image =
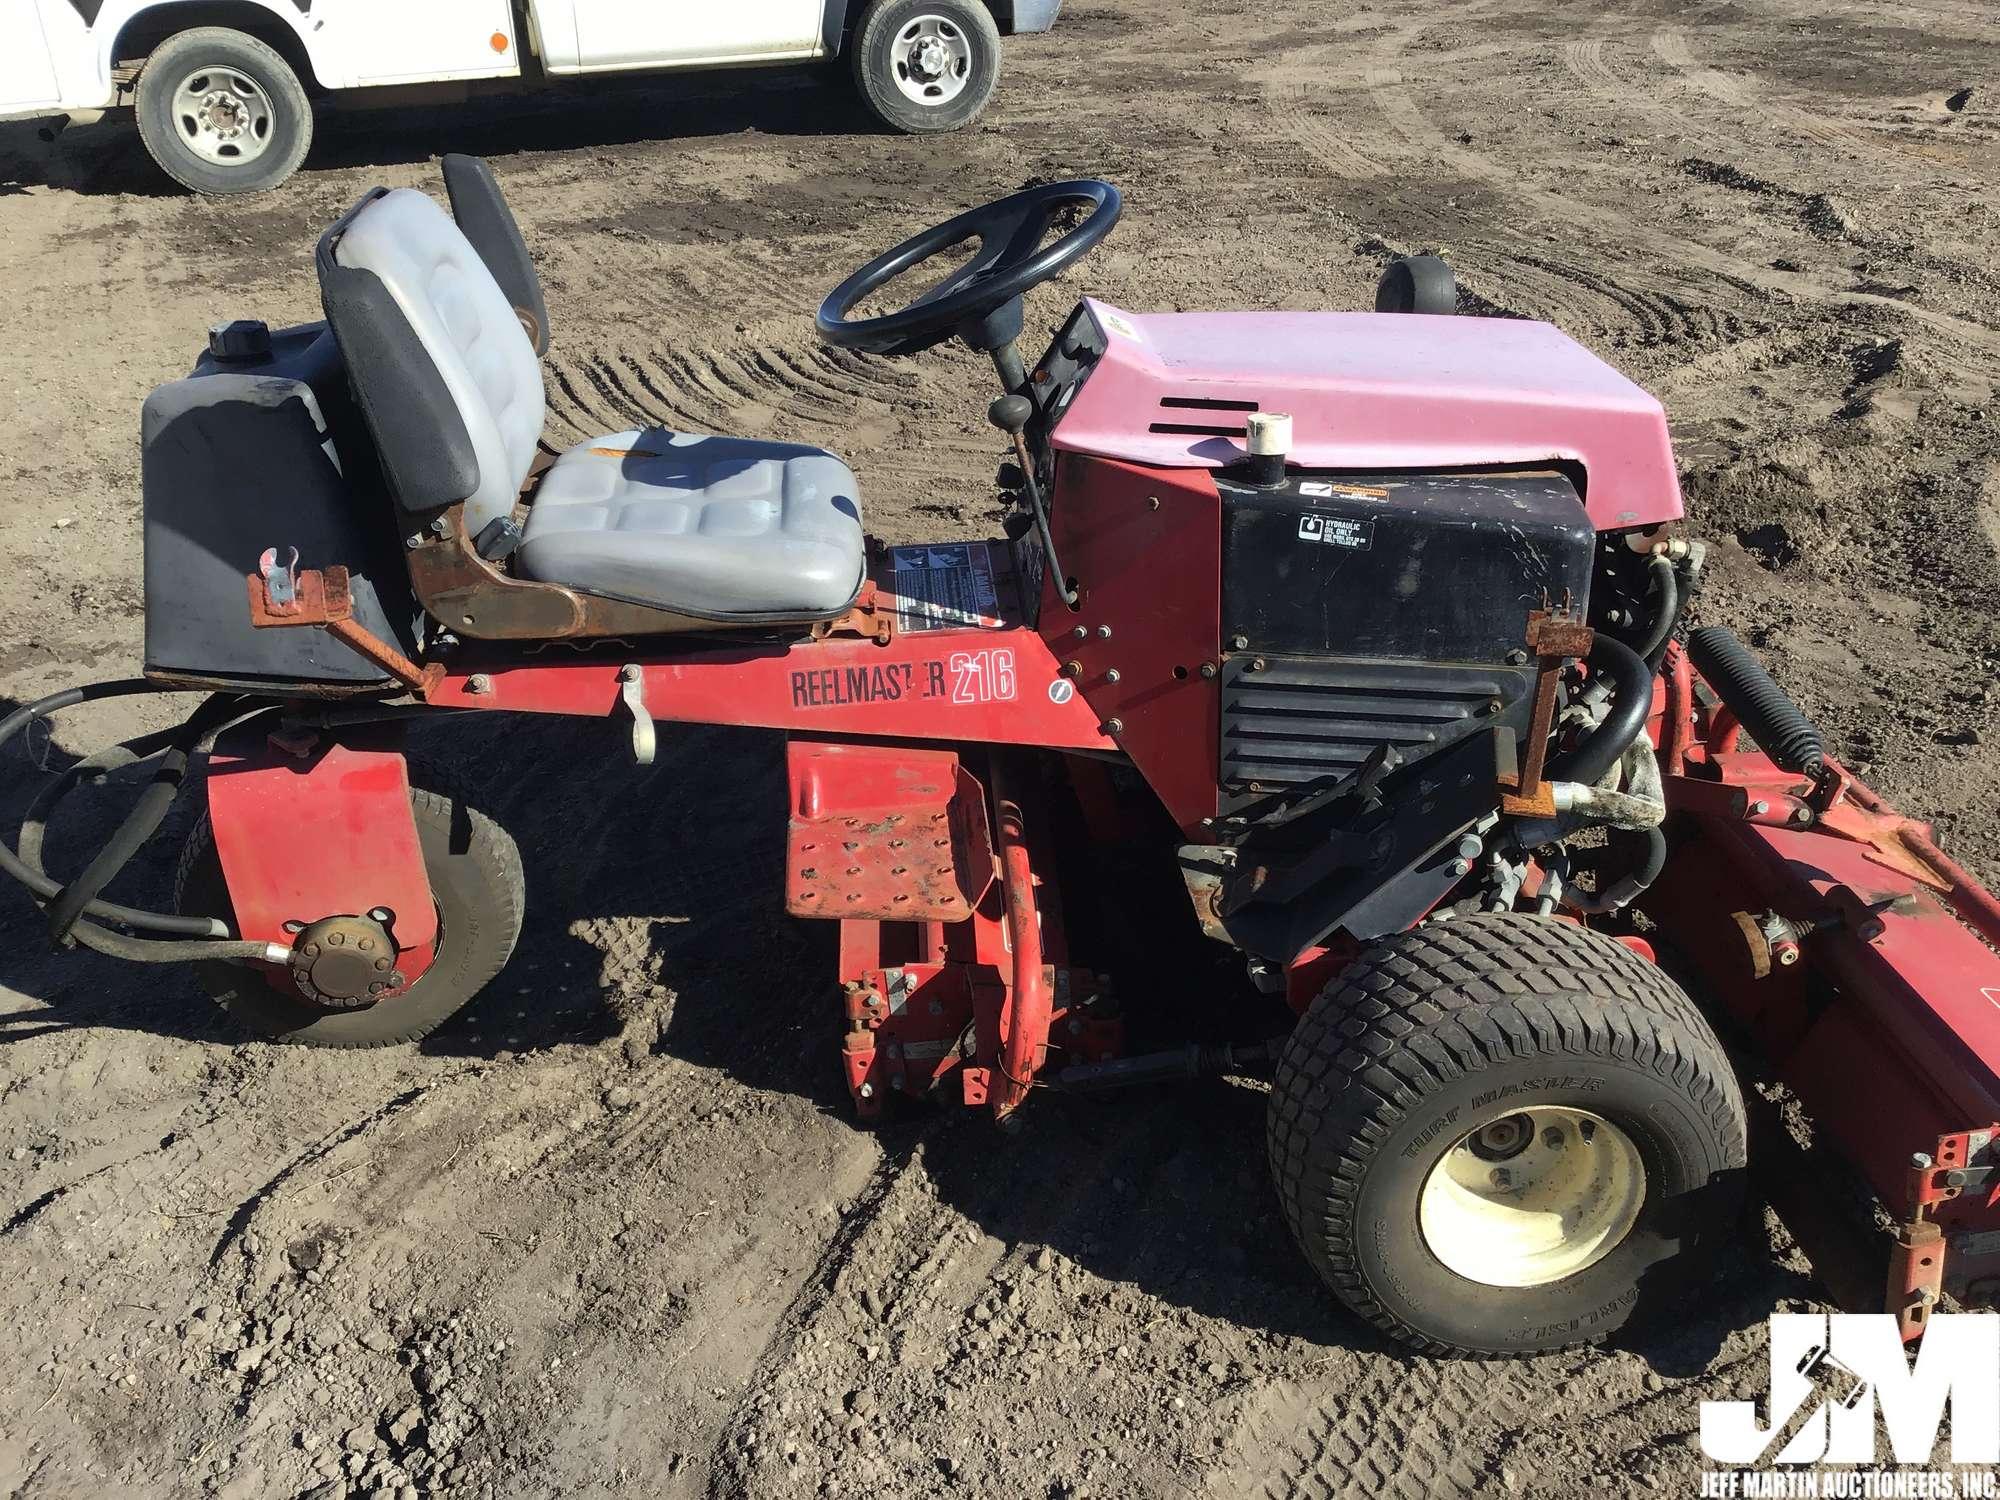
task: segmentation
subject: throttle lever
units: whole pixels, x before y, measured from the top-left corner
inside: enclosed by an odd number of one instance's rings
[[[1058,592],[1066,605],[1075,608],[1081,595],[1072,587],[1059,562],[1046,507],[1034,466],[1025,441],[1025,427],[1033,412],[1033,405],[1028,397],[1016,393],[997,397],[988,407],[989,422],[1010,436],[1016,460],[1021,472],[1023,485]]]

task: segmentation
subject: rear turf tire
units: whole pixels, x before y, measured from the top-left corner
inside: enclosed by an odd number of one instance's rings
[[[1350,1310],[1400,1340],[1430,1354],[1519,1355],[1604,1340],[1734,1225],[1745,1160],[1745,1116],[1736,1081],[1719,1042],[1686,995],[1662,971],[1609,938],[1552,918],[1477,914],[1432,924],[1373,944],[1311,1005],[1280,1059],[1268,1115],[1268,1155],[1286,1218],[1307,1259]],[[1637,1204],[1573,1272],[1536,1284],[1490,1285],[1504,1270],[1503,1235],[1448,1238],[1424,1192],[1466,1164],[1504,1166],[1491,1143],[1522,1117],[1553,1127],[1553,1149],[1608,1151],[1615,1140],[1643,1169],[1624,1171]],[[1608,1167],[1579,1189],[1601,1201],[1614,1174]],[[1565,1136],[1564,1125],[1601,1120],[1613,1129]]]
[[[168,176],[198,194],[221,195],[267,191],[288,179],[303,161],[312,140],[314,122],[311,103],[295,72],[279,53],[257,38],[226,27],[199,27],[170,36],[150,53],[138,78],[134,100],[136,121],[146,149]],[[185,84],[195,79],[211,79],[213,94],[237,93],[245,103],[244,132],[227,141],[205,132],[189,107]]]
[[[195,965],[198,982],[235,1020],[272,1041],[329,1048],[363,1048],[418,1041],[469,1002],[500,972],[516,944],[523,919],[524,878],[518,850],[512,838],[486,815],[434,792],[412,788],[412,809],[439,918],[439,950],[431,967],[404,991],[354,1011],[331,1011],[270,983],[264,966],[216,962]],[[234,917],[206,815],[189,835],[175,878],[176,907],[181,913]]]
[[[873,0],[850,39],[851,67],[860,95],[874,116],[893,129],[911,135],[955,130],[974,119],[985,107],[997,86],[1001,63],[1001,40],[993,17],[982,0]],[[942,54],[965,60],[962,72],[947,72],[928,82],[912,73],[913,54],[924,34],[937,37]]]

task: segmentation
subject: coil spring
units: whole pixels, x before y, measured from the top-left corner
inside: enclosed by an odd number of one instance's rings
[[[1725,626],[1707,626],[1690,633],[1687,644],[1689,659],[1735,715],[1760,748],[1784,771],[1817,776],[1823,766],[1824,744],[1821,734],[1744,644]]]

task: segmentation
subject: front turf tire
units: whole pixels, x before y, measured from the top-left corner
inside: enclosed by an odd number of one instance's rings
[[[141,70],[134,96],[135,119],[148,152],[169,177],[197,194],[222,195],[268,191],[289,178],[303,161],[313,137],[312,104],[294,70],[277,51],[254,37],[226,27],[201,27],[174,34],[153,50]],[[237,134],[225,139],[209,127],[196,96],[222,98],[230,109],[243,110]],[[185,85],[202,79],[204,86],[190,94]]]
[[[439,919],[439,949],[431,966],[403,991],[357,1010],[339,1011],[317,1006],[298,993],[272,985],[262,966],[215,961],[195,965],[198,982],[237,1022],[271,1041],[328,1048],[368,1048],[412,1042],[422,1038],[469,1002],[498,974],[511,955],[521,929],[524,905],[524,878],[518,848],[505,830],[484,814],[438,793],[412,788],[411,805]],[[177,911],[234,918],[208,819],[204,815],[190,834],[175,876]]]
[[[970,122],[985,108],[997,85],[1001,64],[1001,44],[997,24],[982,0],[872,0],[850,39],[850,65],[863,102],[880,121],[901,133],[924,134],[954,130]],[[952,67],[931,77],[914,70],[933,41],[936,55],[952,59]]]
[[[1268,1156],[1286,1218],[1309,1262],[1352,1312],[1426,1354],[1523,1355],[1608,1338],[1736,1223],[1745,1159],[1745,1118],[1740,1092],[1721,1045],[1686,995],[1660,970],[1615,941],[1561,920],[1518,915],[1470,915],[1432,924],[1374,943],[1317,998],[1288,1042],[1278,1065],[1267,1121]],[[1501,1168],[1491,1144],[1523,1117],[1554,1127],[1554,1149],[1583,1140],[1602,1153],[1615,1137],[1644,1169],[1623,1174],[1640,1191],[1633,1214],[1611,1217],[1601,1246],[1577,1270],[1537,1284],[1509,1284],[1498,1233],[1491,1248],[1437,1235],[1454,1272],[1425,1237],[1440,1221],[1423,1196],[1471,1152]],[[1607,1121],[1613,1131],[1564,1137],[1566,1121]],[[1608,1167],[1595,1201],[1610,1195]]]

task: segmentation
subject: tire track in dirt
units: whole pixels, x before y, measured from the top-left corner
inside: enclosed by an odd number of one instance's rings
[[[1832,288],[1801,273],[1781,272],[1650,225],[1642,243],[1647,251],[1682,265],[1699,267],[1727,286],[1752,289],[1767,299],[1795,298],[1841,306],[1884,309],[1923,323],[1955,340],[1980,362],[1981,371],[2000,376],[2000,331],[1957,316],[1875,293]],[[1611,245],[1632,240],[1633,220],[1582,199],[1533,184],[1447,134],[1424,113],[1407,89],[1384,87],[1371,93],[1385,120],[1414,152],[1444,162],[1451,171],[1536,204],[1552,221],[1584,227]],[[1412,26],[1399,33],[1388,49],[1392,56],[1422,29]]]
[[[1891,160],[1903,171],[1918,167],[1949,170],[1950,164],[1936,161],[1893,137],[1800,106],[1780,96],[1775,86],[1753,74],[1738,74],[1701,62],[1680,26],[1658,26],[1648,39],[1652,53],[1693,88],[1733,112],[1750,114],[1838,156]]]

